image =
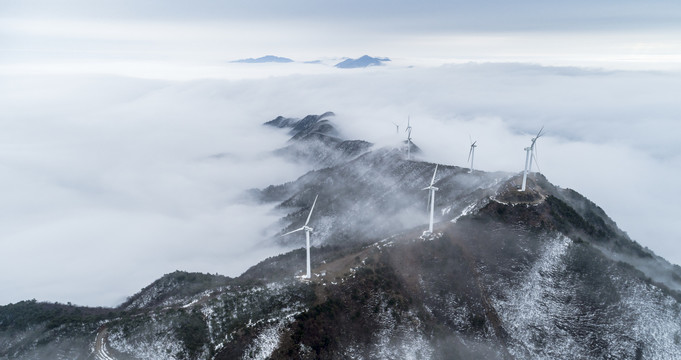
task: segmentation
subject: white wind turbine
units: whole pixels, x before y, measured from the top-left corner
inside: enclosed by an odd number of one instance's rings
[[[410,125],[410,119],[408,116],[408,123],[405,132],[407,132],[407,160],[410,160],[411,140],[411,136],[412,128]]]
[[[438,188],[433,186],[438,166],[438,164],[436,164],[436,165],[432,179],[429,186],[421,190],[430,190],[429,197],[430,216],[429,219],[429,228],[428,232],[429,234],[433,232],[434,209],[434,207],[435,191],[439,190]]]
[[[310,235],[313,231],[313,228],[308,226],[311,216],[313,210],[317,200],[318,195],[316,195],[315,199],[309,213],[306,221],[304,225],[300,228],[289,232],[282,235],[283,236],[299,231],[304,230],[306,235],[306,270],[307,270],[305,278],[309,279],[311,276],[310,253]]]
[[[474,156],[475,148],[477,147],[476,142],[477,144],[477,139],[474,143],[472,140],[469,135],[469,138],[471,142],[468,160],[469,163],[470,161],[470,172],[472,173],[474,170]]]
[[[399,125],[393,122],[391,123],[396,126],[396,133],[399,134]]]
[[[532,162],[536,162],[536,143],[537,139],[543,135],[542,130],[543,132],[543,125],[542,127],[535,137],[531,141],[531,146],[524,149],[526,151],[526,155],[525,170],[524,170],[522,183],[520,191],[526,191],[526,181],[528,173],[531,172]]]

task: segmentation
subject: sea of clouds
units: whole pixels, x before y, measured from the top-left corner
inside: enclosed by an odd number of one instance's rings
[[[6,259],[0,263],[1,304],[32,298],[89,305],[115,305],[165,273],[180,270],[237,275],[264,258],[289,250],[272,244],[272,226],[282,214],[269,205],[256,205],[243,196],[246,190],[294,180],[310,168],[271,156],[272,150],[285,146],[286,132],[261,126],[278,115],[297,117],[334,111],[339,128],[347,138],[369,140],[380,146],[396,144],[405,134],[396,135],[393,122],[404,126],[410,116],[413,141],[424,150],[423,159],[465,167],[471,138],[477,140],[476,169],[491,171],[520,171],[524,165],[524,149],[542,125],[547,134],[538,141],[539,170],[554,184],[579,191],[602,207],[632,238],[675,263],[681,263],[678,241],[681,236],[676,200],[681,199],[681,151],[678,95],[681,91],[681,74],[670,71],[620,71],[570,67],[550,67],[518,63],[467,63],[436,66],[389,66],[343,72],[324,64],[292,64],[305,72],[270,64],[251,70],[258,77],[169,79],[87,73],[39,74],[28,72],[16,75],[3,73],[0,80],[0,106],[3,110],[0,138],[0,187],[4,189],[0,209],[0,244]],[[225,72],[239,72],[245,65],[224,63]]]

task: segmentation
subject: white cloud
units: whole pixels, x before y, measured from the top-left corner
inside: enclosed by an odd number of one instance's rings
[[[8,110],[8,128],[0,160],[5,175],[0,182],[7,192],[0,210],[3,215],[0,242],[9,257],[2,265],[0,284],[9,291],[3,292],[2,302],[33,298],[77,303],[110,305],[135,292],[164,273],[179,269],[237,275],[267,255],[278,254],[282,249],[261,243],[269,236],[263,229],[278,218],[268,206],[245,205],[239,199],[245,189],[291,180],[305,170],[272,157],[268,153],[285,142],[285,135],[264,128],[259,124],[271,118],[222,98],[223,86],[202,82],[177,84],[141,82],[133,79],[58,77],[42,79],[28,78],[28,84],[42,90],[44,96],[18,95],[4,97],[3,107]],[[14,78],[11,84],[21,87],[23,80]],[[52,82],[66,85],[66,94]],[[229,154],[221,158],[209,157],[219,153]],[[2,93],[13,93],[9,86]]]
[[[286,142],[286,135],[259,125],[277,115],[298,116],[335,110],[339,127],[351,138],[362,138],[382,144],[397,141],[392,122],[403,123],[411,115],[414,141],[425,150],[426,159],[465,167],[470,136],[478,140],[476,167],[483,170],[521,171],[524,161],[524,147],[542,124],[548,133],[538,142],[541,170],[556,185],[576,189],[603,207],[631,237],[677,263],[679,231],[673,199],[681,198],[676,183],[681,179],[680,149],[673,134],[680,133],[675,117],[681,110],[673,94],[679,94],[678,73],[584,71],[576,68],[547,68],[517,64],[471,64],[432,68],[383,68],[318,75],[296,75],[237,81],[213,80],[181,82],[153,81],[100,76],[4,77],[1,88],[6,128],[2,135],[2,188],[8,189],[0,209],[0,243],[10,259],[2,264],[0,283],[5,290],[2,302],[31,298],[98,305],[112,305],[164,273],[177,269],[237,274],[264,257],[283,250],[275,248],[261,249],[265,228],[279,218],[269,207],[246,205],[237,200],[244,189],[291,181],[306,170],[266,155]]]

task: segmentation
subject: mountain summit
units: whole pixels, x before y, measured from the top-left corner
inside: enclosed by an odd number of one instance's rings
[[[681,359],[681,270],[629,238],[598,206],[575,191],[555,186],[539,173],[528,176],[527,191],[519,192],[520,174],[500,172],[490,173],[441,164],[433,181],[434,164],[406,159],[403,146],[375,148],[369,144],[357,151],[348,151],[330,113],[297,118],[279,117],[265,124],[288,131],[292,138],[280,151],[282,155],[324,165],[287,184],[276,184],[252,192],[260,201],[272,204],[286,214],[279,222],[280,235],[306,223],[313,199],[319,195],[312,219],[312,280],[301,280],[306,256],[303,248],[262,261],[237,278],[182,272],[168,273],[115,309],[94,309],[28,301],[0,307],[0,359],[470,359]],[[427,227],[427,193],[422,189],[432,182],[438,189],[435,198],[435,225],[432,233],[424,233]],[[302,245],[299,239],[277,237],[271,241],[285,241]]]
[[[321,115],[309,115],[301,119],[278,117],[263,124],[279,128],[288,128],[291,138],[287,146],[276,151],[277,154],[283,156],[292,161],[309,163],[319,167],[326,167],[338,164],[352,159],[368,151],[374,145],[362,140],[346,140],[342,138],[337,128],[330,120],[336,115],[332,112],[327,112]]]
[[[347,59],[335,65],[335,67],[347,69],[352,68],[363,68],[371,66],[378,66],[383,65],[384,62],[390,61],[390,58],[379,58],[373,57],[366,55],[356,59]]]
[[[288,63],[293,62],[293,60],[288,58],[275,56],[273,55],[267,55],[262,57],[256,58],[251,58],[236,60],[232,62],[239,63]]]

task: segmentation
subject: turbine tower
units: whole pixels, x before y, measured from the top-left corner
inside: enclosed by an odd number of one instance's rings
[[[311,216],[313,210],[317,200],[318,195],[316,195],[312,206],[309,213],[306,221],[304,225],[300,228],[289,232],[282,235],[283,236],[299,231],[304,230],[306,235],[306,274],[305,278],[309,279],[311,276],[310,253],[310,235],[313,231],[313,228],[308,226]]]
[[[469,135],[469,139],[471,140],[470,150],[469,153],[468,162],[470,162],[470,172],[471,174],[474,170],[474,156],[475,148],[477,147],[476,142],[477,144],[477,139],[474,143],[470,137]]]
[[[535,137],[531,141],[531,146],[524,148],[526,155],[525,170],[524,170],[522,183],[520,191],[526,191],[526,181],[528,173],[531,171],[532,162],[535,161],[536,163],[536,143],[537,139],[543,135],[542,130],[543,132],[543,126]]]
[[[410,119],[408,116],[408,123],[405,132],[407,132],[407,160],[410,160],[411,140],[411,136],[412,128],[410,125]]]
[[[428,190],[430,191],[428,199],[429,199],[430,214],[429,221],[429,228],[428,232],[430,235],[433,231],[434,209],[434,207],[435,191],[439,190],[438,188],[433,186],[438,166],[438,164],[436,164],[436,165],[430,185],[428,187],[421,189],[424,190]]]

